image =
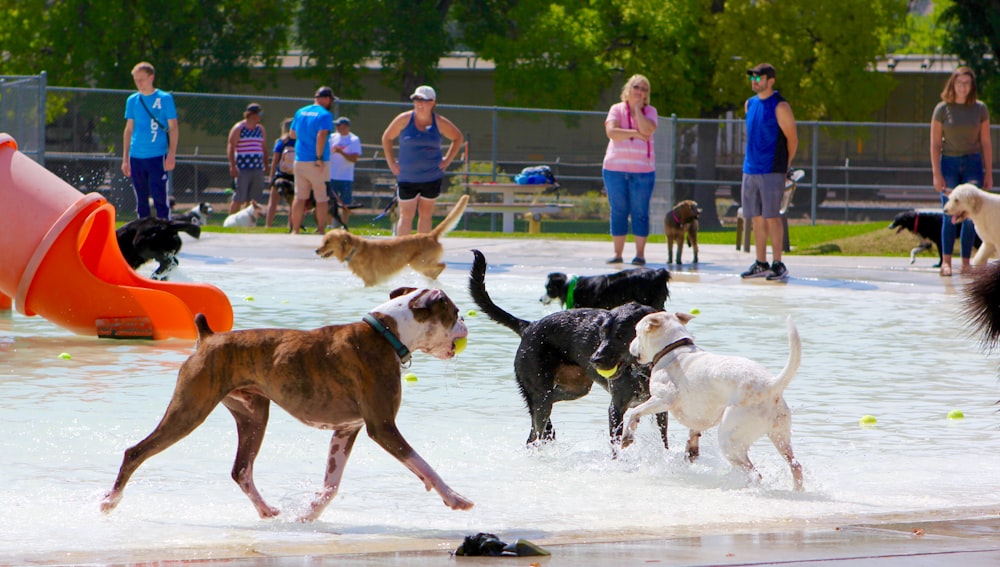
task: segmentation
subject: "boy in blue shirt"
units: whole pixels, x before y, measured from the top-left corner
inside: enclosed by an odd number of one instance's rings
[[[124,175],[131,178],[136,196],[138,218],[151,217],[149,198],[153,198],[157,218],[168,219],[170,214],[167,196],[167,172],[174,170],[179,136],[176,108],[171,94],[157,89],[153,85],[155,74],[153,66],[147,62],[139,62],[132,70],[132,75],[138,91],[127,98],[125,112],[126,124],[123,135],[123,158],[121,168]]]

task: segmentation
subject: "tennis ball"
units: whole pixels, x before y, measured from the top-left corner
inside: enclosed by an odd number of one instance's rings
[[[478,314],[479,313],[475,310],[470,310],[467,312],[467,316],[472,317],[476,317]]]
[[[467,345],[467,337],[463,337],[456,339],[454,343],[455,353],[457,355],[464,351]]]
[[[255,300],[254,296],[250,295],[249,295],[245,297],[246,302],[247,301],[251,301],[251,302]]]
[[[871,426],[876,424],[877,420],[875,416],[871,415],[865,415],[860,418],[859,422],[861,426]]]
[[[404,375],[404,380],[408,382],[414,382],[418,381],[418,380],[417,376],[413,373],[408,373]]]
[[[63,352],[58,355],[58,358],[65,360],[70,360],[72,357],[69,353],[65,352]]]
[[[223,191],[226,195],[230,195],[233,194],[233,190],[231,188],[227,188]]]
[[[609,378],[613,376],[618,370],[618,364],[616,366],[610,369],[605,369],[595,368],[598,374],[605,378]]]
[[[694,308],[690,310],[690,314],[695,315],[697,315],[701,313],[700,309],[696,308]]]
[[[947,415],[947,419],[955,420],[964,419],[964,413],[960,410],[951,410]]]

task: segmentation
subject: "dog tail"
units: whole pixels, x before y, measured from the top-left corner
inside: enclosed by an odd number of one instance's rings
[[[171,227],[180,232],[184,232],[199,240],[201,232],[201,227],[199,223],[195,222],[191,219],[180,220],[170,219]]]
[[[206,316],[201,313],[196,314],[194,319],[198,333],[198,340],[199,342],[215,333],[209,326]]]
[[[481,251],[477,250],[472,250],[474,257],[473,267],[470,271],[469,286],[470,295],[477,306],[492,320],[510,329],[520,336],[531,322],[520,319],[505,311],[494,303],[487,292],[485,286],[485,277],[487,262]]]
[[[469,194],[464,194],[452,209],[441,223],[430,232],[436,240],[454,229],[463,214],[469,199]]]
[[[801,340],[797,329],[790,315],[786,320],[790,350],[789,358],[781,372],[777,377],[775,385],[779,392],[785,390],[799,368],[801,361]]]
[[[972,327],[972,331],[978,333],[981,345],[988,350],[993,350],[1000,342],[1000,263],[993,262],[976,268],[971,279],[964,287],[961,313],[964,320]]]

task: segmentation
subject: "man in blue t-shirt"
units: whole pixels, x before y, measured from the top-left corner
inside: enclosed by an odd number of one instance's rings
[[[784,229],[780,213],[786,178],[798,146],[798,140],[794,116],[788,102],[773,88],[776,75],[774,67],[767,63],[762,63],[747,71],[755,95],[745,102],[747,140],[742,180],[741,201],[744,219],[752,219],[756,260],[749,269],[741,274],[742,279],[765,277],[769,280],[783,280],[789,275],[782,260]],[[770,237],[773,262],[767,263],[767,243]]]
[[[131,73],[138,91],[127,98],[125,112],[126,124],[123,135],[123,156],[121,171],[132,180],[137,202],[136,210],[139,218],[151,217],[149,198],[153,198],[157,218],[168,219],[170,214],[167,193],[168,172],[174,170],[179,136],[177,114],[172,94],[154,88],[155,70],[149,62],[140,62],[134,66]]]
[[[326,185],[330,177],[330,150],[327,144],[328,135],[333,128],[333,118],[330,112],[335,97],[331,87],[319,87],[314,96],[314,103],[301,108],[295,113],[291,127],[291,135],[296,139],[294,172],[295,182],[295,197],[293,201],[291,215],[291,229],[293,234],[299,234],[308,198],[312,195],[316,203],[316,213],[319,233],[323,234],[328,223],[327,196]]]

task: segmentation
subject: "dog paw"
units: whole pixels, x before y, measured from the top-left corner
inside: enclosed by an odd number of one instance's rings
[[[449,494],[442,494],[442,499],[448,507],[454,510],[468,510],[474,507],[474,503],[458,494],[453,492]]]

